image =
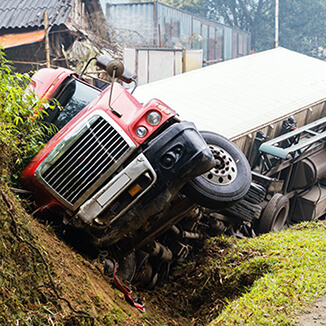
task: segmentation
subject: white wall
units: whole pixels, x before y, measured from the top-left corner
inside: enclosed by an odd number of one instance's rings
[[[170,77],[189,71],[197,69],[202,67],[203,57],[203,51],[190,49],[185,50],[185,65],[183,62],[183,54],[182,50],[172,49],[138,49],[124,48],[123,58],[124,64],[128,69],[137,72],[138,85],[142,85],[151,82]]]

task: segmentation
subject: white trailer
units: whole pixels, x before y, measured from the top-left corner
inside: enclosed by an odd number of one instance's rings
[[[252,229],[260,233],[282,228],[285,223],[292,221],[310,220],[318,218],[326,213],[326,153],[325,148],[326,132],[325,106],[326,100],[326,62],[282,48],[267,51],[224,62],[138,87],[134,93],[135,97],[142,102],[146,102],[151,97],[160,98],[169,106],[176,110],[183,118],[194,121],[199,129],[216,132],[232,140],[245,154],[251,165],[254,183],[252,191],[260,198],[252,199],[252,193],[235,207],[223,212],[223,216],[232,216],[232,222],[247,221]]]

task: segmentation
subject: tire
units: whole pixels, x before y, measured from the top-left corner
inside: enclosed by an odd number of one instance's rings
[[[257,219],[259,219],[261,212],[261,208],[262,207],[257,204],[253,204],[250,202],[243,199],[230,208],[227,209],[222,211],[222,214],[236,218],[240,225],[243,221],[249,222],[252,222]]]
[[[259,233],[278,232],[283,228],[287,221],[290,206],[289,201],[287,197],[281,194],[275,194],[268,203],[264,210],[260,219],[258,222],[258,226],[257,231]]]
[[[180,191],[196,203],[207,208],[221,210],[232,206],[245,196],[249,189],[251,184],[251,172],[249,164],[245,156],[237,146],[226,138],[213,132],[203,131],[201,134],[213,153],[217,165],[209,171],[191,180]]]
[[[265,198],[267,190],[266,192],[266,190],[263,186],[253,183],[252,182],[249,190],[245,196],[245,198],[244,199],[253,204],[258,204],[262,202]]]
[[[135,275],[137,265],[135,252],[133,252],[128,255],[120,260],[119,261],[119,265],[118,269],[117,274],[120,277],[124,280],[130,282],[132,281]]]

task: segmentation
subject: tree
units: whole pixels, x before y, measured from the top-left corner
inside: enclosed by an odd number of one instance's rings
[[[326,12],[326,6],[323,0],[286,0],[280,1],[279,8],[279,45],[312,56],[324,58],[323,50],[326,45],[326,26],[325,22]],[[251,48],[260,51],[272,48],[274,43],[275,9],[275,0],[206,0],[206,9],[209,18],[222,22],[231,26],[251,32]]]
[[[325,21],[326,13],[326,5],[324,1],[320,0],[287,0],[285,1],[280,1],[280,45],[287,48],[312,56],[322,58],[326,57],[324,52],[326,47],[326,25]]]
[[[247,31],[251,33],[251,48],[257,51],[261,51],[273,48],[274,44],[275,26],[275,0],[168,0],[164,0],[165,3],[212,20],[237,28]],[[302,53],[321,58],[325,58],[324,49],[326,46],[326,25],[325,21],[326,13],[326,4],[324,0],[281,0],[279,3],[279,45]]]
[[[259,50],[269,48],[273,46],[273,34],[268,32],[272,31],[273,27],[273,21],[270,20],[271,12],[274,7],[273,1],[267,0],[207,0],[206,5],[208,14],[208,18],[218,21],[227,25],[247,31],[251,33],[251,48],[256,49],[258,41]]]

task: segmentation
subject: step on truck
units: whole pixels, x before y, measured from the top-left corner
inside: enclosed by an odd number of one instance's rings
[[[279,230],[288,225],[302,221],[310,221],[323,217],[326,212],[326,79],[326,62],[282,48],[279,48],[220,63],[180,75],[137,87],[135,97],[142,102],[149,96],[162,96],[167,104],[175,108],[183,117],[196,121],[196,126],[201,130],[208,130],[201,133],[209,146],[211,142],[210,132],[217,132],[224,135],[238,146],[246,156],[250,164],[253,182],[245,198],[230,208],[222,209],[207,205],[204,214],[207,219],[212,219],[210,232],[226,232],[240,236],[250,236]],[[187,195],[199,204],[207,203],[196,191],[191,191]],[[209,171],[210,181],[217,183],[223,179]],[[195,180],[191,180],[185,187],[191,186],[196,189]],[[187,98],[187,106],[183,102],[183,98]]]
[[[102,56],[91,58],[80,74],[65,68],[54,69],[50,68],[41,69],[32,76],[30,88],[42,98],[50,101],[55,106],[42,114],[43,123],[57,126],[57,131],[21,173],[20,180],[24,188],[31,191],[37,207],[33,215],[61,224],[66,228],[77,230],[79,241],[94,248],[107,273],[111,274],[117,261],[121,277],[130,281],[135,280],[144,286],[151,288],[168,273],[172,262],[185,260],[189,254],[192,242],[203,237],[199,229],[202,210],[193,198],[199,199],[202,205],[219,210],[230,208],[245,196],[251,184],[251,173],[247,159],[238,147],[224,137],[211,132],[206,135],[208,145],[193,123],[181,120],[175,111],[160,100],[154,98],[142,105],[133,95],[123,87],[122,83],[135,83],[135,77],[118,61]],[[108,87],[97,87],[86,81],[84,72],[93,59],[99,68],[110,76],[112,81]]]

